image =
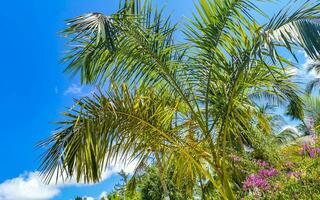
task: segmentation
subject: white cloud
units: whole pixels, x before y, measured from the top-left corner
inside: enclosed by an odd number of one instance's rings
[[[89,197],[85,196],[84,198],[87,200],[96,200],[92,197]]]
[[[101,193],[99,197],[99,199],[103,198],[104,196],[106,198],[108,194],[108,193],[104,191],[104,192]]]
[[[77,185],[78,186],[84,186],[84,183],[77,183],[75,179],[71,179],[66,181],[65,182],[61,176],[56,182],[48,184],[44,184],[40,176],[40,173],[36,171],[37,172],[31,172],[20,175],[19,177],[7,180],[0,184],[0,200],[49,200],[58,195],[63,187],[73,186]],[[111,176],[123,170],[127,173],[133,173],[135,168],[137,164],[137,161],[134,161],[125,165],[123,162],[118,162],[114,164],[104,171],[102,175],[102,181],[107,179]],[[87,197],[87,200],[95,200],[91,197]]]
[[[306,71],[311,64],[314,64],[320,61],[315,61],[311,58],[309,57],[305,51],[299,51],[299,52],[304,54],[304,57],[305,61],[302,65],[303,69]],[[308,75],[312,76],[312,78],[320,78],[320,75],[318,74],[313,70],[311,71],[310,71]]]
[[[4,182],[0,184],[0,200],[48,200],[59,194],[60,191],[58,187],[54,185],[47,185],[43,184],[40,177],[38,172],[32,172],[25,174],[13,179],[7,180]]]
[[[134,171],[138,163],[138,161],[136,160],[131,161],[133,162],[128,163],[122,162],[118,162],[114,164],[105,171],[102,175],[103,179],[106,179],[110,177],[110,176],[119,172],[122,170],[126,173],[132,174]]]
[[[76,85],[78,84],[72,84],[72,85],[68,87],[66,91],[65,90],[64,95],[68,95],[70,94],[77,95],[81,95],[83,91],[83,87],[81,86]]]
[[[72,84],[64,91],[64,95],[66,96],[67,95],[84,96],[87,96],[92,97],[92,95],[98,92],[97,88],[88,86],[81,86],[74,83]]]

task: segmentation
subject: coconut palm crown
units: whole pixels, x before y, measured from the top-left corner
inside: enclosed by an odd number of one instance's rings
[[[165,171],[173,168],[176,181],[201,179],[213,185],[216,192],[224,199],[235,199],[234,191],[239,187],[233,180],[229,173],[230,165],[229,151],[243,152],[248,146],[254,149],[264,148],[262,156],[267,157],[274,152],[264,145],[264,137],[268,137],[272,128],[267,117],[260,112],[257,103],[262,102],[271,102],[289,110],[292,116],[298,119],[304,119],[303,106],[298,85],[291,80],[293,75],[287,72],[296,64],[283,56],[290,54],[295,60],[297,49],[303,49],[312,59],[317,60],[320,51],[319,34],[320,4],[315,1],[305,1],[297,6],[295,0],[270,18],[252,0],[200,0],[195,5],[197,11],[192,18],[176,24],[165,14],[164,9],[157,9],[150,0],[127,0],[121,2],[118,12],[108,16],[100,13],[90,13],[69,20],[64,33],[69,39],[70,48],[64,60],[67,64],[66,72],[80,75],[83,84],[94,84],[101,88],[98,92],[77,100],[76,105],[66,112],[64,121],[58,122],[61,126],[55,134],[39,144],[47,148],[42,159],[41,169],[48,181],[56,175],[64,174],[86,183],[99,181],[104,170],[113,163],[123,160],[127,162],[138,161],[136,173],[151,160],[156,160],[162,182],[166,180]],[[166,197],[168,197],[166,185],[162,184]],[[259,22],[257,18],[264,18],[263,23]]]

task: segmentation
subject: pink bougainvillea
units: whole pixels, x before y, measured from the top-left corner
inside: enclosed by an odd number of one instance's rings
[[[272,168],[268,169],[264,169],[259,171],[258,174],[263,177],[272,177],[277,175],[278,173],[278,171],[276,169]]]
[[[270,189],[270,186],[267,180],[263,177],[255,174],[252,174],[248,176],[247,175],[246,179],[243,184],[243,190],[248,190],[256,188],[263,190],[267,190]]]

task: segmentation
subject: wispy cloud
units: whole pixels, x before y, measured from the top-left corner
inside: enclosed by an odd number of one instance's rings
[[[77,183],[75,179],[70,179],[67,181],[63,180],[63,178],[58,178],[57,182],[46,184],[43,183],[40,174],[37,170],[36,172],[31,172],[25,173],[16,178],[11,179],[7,180],[0,184],[0,200],[49,200],[58,195],[64,187],[73,186],[77,185],[78,186],[84,186],[84,183]],[[123,170],[127,173],[133,173],[137,164],[136,160],[128,164],[120,162],[114,164],[104,171],[102,175],[102,181],[107,179],[111,176]],[[95,200],[91,197],[87,197],[88,200]]]
[[[67,88],[64,93],[64,95],[70,95],[68,94],[77,95],[81,95],[83,91],[83,87],[81,86],[76,85],[78,84],[73,84]]]
[[[19,176],[19,177],[8,180],[0,184],[0,199],[3,200],[48,200],[54,197],[60,193],[58,186],[52,185],[47,185],[43,184],[39,175],[39,172],[31,172]]]

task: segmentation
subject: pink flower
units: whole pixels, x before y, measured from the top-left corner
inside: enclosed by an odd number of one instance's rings
[[[260,189],[264,191],[265,191],[271,188],[269,184],[265,178],[255,174],[252,174],[248,176],[247,175],[246,179],[243,184],[243,189],[244,191],[256,188]]]
[[[319,155],[320,155],[320,148],[311,147],[310,145],[306,144],[304,144],[300,152],[301,155],[307,155],[312,158],[314,158]]]
[[[301,155],[305,155],[308,151],[309,152],[312,147],[308,144],[306,142],[302,147],[302,148],[300,152]]]
[[[258,166],[262,167],[265,167],[269,165],[266,161],[260,160],[256,160],[256,164],[257,162]]]
[[[316,149],[310,149],[309,151],[309,155],[312,159],[313,158],[316,156]]]
[[[267,177],[265,178],[269,177],[272,177],[277,175],[278,173],[278,171],[276,169],[272,168],[268,169],[264,169],[259,171],[259,175],[263,177]]]

